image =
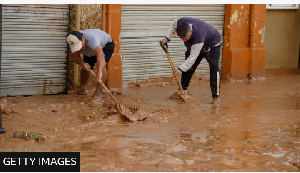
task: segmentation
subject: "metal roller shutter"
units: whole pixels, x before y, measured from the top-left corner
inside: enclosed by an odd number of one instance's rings
[[[121,41],[121,52],[123,56],[123,85],[130,81],[143,80],[158,77],[166,77],[172,75],[172,71],[168,61],[164,52],[159,45],[159,41],[166,36],[167,31],[172,22],[180,17],[191,17],[203,20],[211,24],[218,29],[221,34],[223,34],[224,19],[225,13],[225,5],[216,4],[210,5],[205,4],[181,5],[134,5],[128,4],[130,5],[122,5],[122,18]],[[187,50],[182,41],[178,38],[174,38],[169,44],[170,55],[175,66],[178,67],[184,60],[184,52]],[[206,60],[203,59],[196,71],[209,78],[209,66]],[[222,53],[221,55],[219,65],[221,70],[222,60]]]
[[[42,5],[2,5],[2,40],[1,89],[1,96],[5,96],[44,94],[56,94],[62,92],[66,88],[67,68],[67,50],[66,37],[68,32],[69,22],[69,4],[55,5]]]

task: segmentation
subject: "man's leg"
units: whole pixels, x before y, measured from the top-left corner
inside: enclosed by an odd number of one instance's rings
[[[193,75],[197,68],[197,67],[200,63],[203,57],[203,56],[204,55],[200,54],[191,68],[186,72],[182,72],[181,78],[181,82],[182,88],[183,90],[187,90],[189,86],[190,81]],[[169,98],[172,99],[176,99],[180,98],[180,97],[176,91],[175,93],[170,96]],[[190,49],[188,49],[185,53],[185,60],[189,57],[190,53]]]
[[[107,64],[105,61],[105,64],[102,70],[102,82],[104,85],[108,85],[106,84],[107,80],[107,70],[106,68]],[[97,82],[97,87],[95,92],[95,96],[96,94],[98,97],[102,97],[99,95],[101,95],[104,88],[99,84]]]
[[[90,75],[89,71],[82,69],[80,73],[81,77],[80,75],[80,85],[76,87],[75,88],[68,91],[68,94],[73,94],[86,95],[87,93],[87,86],[88,80],[90,76]],[[95,65],[96,61],[96,57],[90,57],[84,56],[83,60],[84,62],[89,64],[92,70]]]
[[[102,81],[107,87],[107,63],[106,63],[102,71]]]
[[[82,69],[81,72],[81,81],[80,85],[81,89],[83,89],[86,93],[87,91],[86,92],[87,89],[87,84],[90,76],[91,76],[90,72],[84,69]],[[83,62],[84,60],[84,62],[89,64],[90,66],[90,68],[92,71],[96,63],[97,59],[97,57],[96,56],[90,57],[84,56]]]
[[[104,83],[107,87],[107,64],[111,58],[113,54],[115,46],[114,42],[112,41],[113,42],[108,42],[103,49],[103,51],[105,59],[105,63],[104,67],[102,71],[102,79],[103,85]],[[95,94],[96,96],[101,97],[102,97],[101,92],[102,94],[103,87],[101,85],[97,84],[97,88]]]
[[[192,77],[198,66],[203,58],[203,54],[200,54],[191,68],[186,72],[182,72],[181,81],[181,83],[183,90],[187,90],[189,86],[190,81]],[[190,54],[190,49],[188,49],[185,54],[186,58],[185,58],[186,60],[189,56]]]
[[[220,50],[220,46],[215,46],[217,47],[212,47],[209,54],[207,58],[206,58],[209,64],[210,68],[210,85],[213,99],[218,99],[220,95],[220,72],[218,64],[219,64]]]
[[[87,83],[90,76],[90,72],[86,70],[82,69],[80,74],[81,76],[80,86],[84,89],[86,89]]]

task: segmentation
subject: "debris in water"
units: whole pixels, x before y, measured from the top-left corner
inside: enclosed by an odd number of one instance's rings
[[[262,153],[262,155],[266,155],[271,156],[275,158],[279,158],[285,156],[285,153],[281,153],[277,152],[276,153],[270,152],[268,153]]]
[[[18,132],[14,132],[13,137],[16,138],[21,138],[27,140],[32,139],[36,141],[37,142],[45,141],[44,140],[44,138],[39,135],[43,135],[42,134],[38,134],[31,132],[32,133],[22,132],[23,133]]]
[[[185,160],[187,166],[193,165],[195,162],[194,160]]]
[[[12,111],[8,109],[8,107],[7,100],[5,99],[1,99],[0,101],[1,113],[4,113],[9,115],[9,113],[10,115]]]
[[[133,122],[138,121],[143,121],[147,119],[148,117],[146,113],[147,112],[143,112],[139,111],[139,106],[135,107],[126,105],[125,103],[121,103],[119,108],[121,111],[120,113],[118,110],[117,105],[109,101],[105,101],[103,105],[107,111],[107,113],[108,115],[113,114],[120,114],[122,119],[125,121]]]

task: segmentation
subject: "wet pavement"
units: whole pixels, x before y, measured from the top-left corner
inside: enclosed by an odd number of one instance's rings
[[[30,151],[34,152],[41,151],[79,151],[81,156],[81,171],[220,171],[300,171],[300,70],[278,70],[268,70],[265,76],[250,80],[227,80],[221,82],[221,105],[213,105],[208,81],[204,80],[194,81],[190,86],[190,91],[199,103],[187,104],[179,100],[171,100],[167,98],[177,89],[176,85],[154,84],[141,87],[129,87],[123,90],[123,95],[116,98],[132,103],[140,105],[143,112],[147,114],[147,121],[125,122],[117,115],[107,115],[104,103],[91,101],[91,97],[83,96],[56,95],[24,97],[7,97],[8,106],[12,111],[11,115],[2,114],[3,126],[8,131],[0,136],[0,151]],[[41,135],[45,140],[41,142],[16,138],[12,135],[16,132],[33,132]]]

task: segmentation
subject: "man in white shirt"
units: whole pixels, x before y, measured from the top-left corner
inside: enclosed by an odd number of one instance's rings
[[[81,74],[81,78],[80,85],[73,89],[68,91],[68,94],[72,94],[87,95],[87,83],[90,76],[89,69],[93,69],[93,68],[97,62],[97,81],[101,81],[105,84],[107,79],[107,74],[106,65],[111,58],[114,51],[114,47],[115,47],[114,43],[112,39],[108,34],[101,30],[97,29],[86,29],[79,31],[74,31],[70,32],[67,38],[67,41],[71,50],[73,60],[82,67]],[[97,84],[95,95],[98,99],[102,98],[102,89],[101,85]],[[83,60],[80,56],[81,52],[84,56]]]

